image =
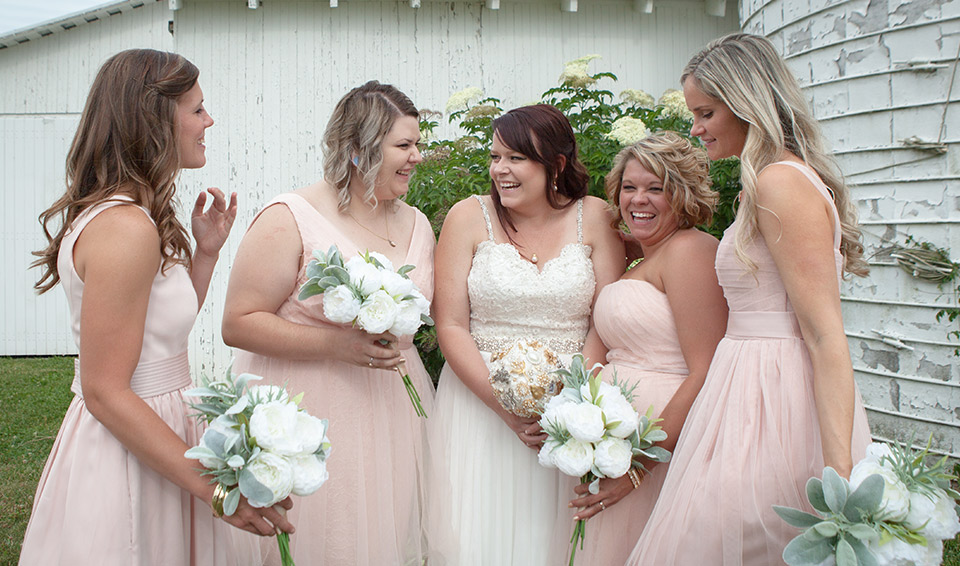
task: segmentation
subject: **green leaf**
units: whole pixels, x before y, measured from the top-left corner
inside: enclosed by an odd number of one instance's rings
[[[837,544],[836,555],[836,560],[837,566],[858,566],[859,561],[853,548],[842,536]]]
[[[224,500],[223,509],[225,515],[230,516],[235,512],[238,506],[240,498],[240,490],[236,488],[229,490]]]
[[[830,510],[824,498],[823,483],[819,478],[811,477],[806,484],[806,492],[808,500],[814,509],[822,513],[829,513]]]
[[[860,566],[880,566],[872,553],[861,540],[851,539],[847,541],[853,549],[855,553]]]
[[[831,467],[825,467],[823,474],[823,490],[826,503],[830,510],[835,513],[841,513],[848,497],[849,486],[845,480]]]
[[[241,492],[249,499],[262,503],[269,502],[273,497],[273,493],[268,488],[258,481],[250,470],[246,468],[240,471],[239,480],[239,487]]]
[[[774,511],[786,522],[792,526],[804,529],[811,527],[820,523],[822,520],[821,518],[801,510],[777,505],[773,505]]]
[[[829,520],[819,522],[812,527],[817,531],[817,533],[826,538],[832,538],[838,535],[839,528],[836,522]]]
[[[825,560],[833,553],[829,540],[821,538],[811,540],[803,535],[800,535],[789,542],[783,552],[782,556],[785,562],[791,566],[798,566],[815,565],[819,564]]]
[[[857,523],[846,528],[846,532],[855,539],[868,542],[877,540],[880,536],[876,529],[865,523]]]
[[[401,267],[397,270],[398,275],[399,274],[405,276],[416,267],[414,265],[405,265]]]
[[[857,522],[861,520],[863,516],[871,514],[878,510],[882,501],[882,497],[884,489],[884,479],[878,474],[874,474],[867,477],[848,498],[844,506],[843,511],[844,516],[852,522]]]

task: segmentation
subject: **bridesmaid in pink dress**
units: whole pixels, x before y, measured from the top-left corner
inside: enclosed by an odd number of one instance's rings
[[[854,462],[862,458],[870,438],[866,417],[855,383],[841,316],[839,283],[842,273],[866,274],[853,201],[825,148],[819,129],[796,82],[783,61],[766,38],[735,33],[711,43],[688,64],[681,77],[686,101],[695,116],[691,133],[703,141],[711,159],[740,156],[742,189],[736,220],[725,233],[717,253],[717,274],[730,308],[726,335],[718,346],[704,386],[691,409],[655,509],[628,563],[639,565],[684,564],[783,565],[782,550],[798,532],[773,513],[772,504],[808,509],[804,484],[828,465],[847,477]]]
[[[329,419],[334,452],[327,464],[331,480],[312,496],[300,499],[289,517],[299,533],[290,540],[297,566],[421,565],[425,550],[420,519],[425,486],[422,481],[425,419],[417,417],[396,368],[404,360],[428,417],[433,415],[433,386],[408,335],[399,339],[391,334],[370,335],[357,328],[333,323],[323,317],[323,295],[299,302],[299,287],[306,281],[305,268],[316,248],[325,251],[336,244],[346,260],[367,250],[383,253],[397,268],[408,263],[416,268],[408,275],[428,299],[432,298],[434,235],[424,214],[398,199],[408,191],[409,178],[420,161],[418,112],[409,98],[392,86],[371,81],[347,94],[337,105],[324,134],[324,180],[273,199],[257,216],[241,243],[230,278],[223,323],[224,342],[237,348],[233,372],[248,372],[265,377],[265,383],[284,384],[294,393],[305,392],[303,406],[312,414]],[[276,545],[267,540],[255,554],[269,564],[279,564]]]
[[[94,82],[67,160],[67,192],[39,217],[51,244],[36,254],[43,273],[35,288],[44,293],[61,281],[68,298],[74,335],[80,353],[71,390],[75,393],[41,477],[20,557],[20,565],[92,564],[114,566],[165,564],[180,566],[234,565],[227,524],[214,519],[210,504],[215,487],[196,470],[196,461],[184,457],[185,450],[197,443],[200,432],[185,403],[184,391],[192,387],[187,356],[188,335],[207,290],[212,272],[236,214],[236,194],[227,202],[219,189],[208,189],[213,203],[205,213],[206,193],[199,194],[191,219],[197,249],[191,254],[189,238],[172,205],[179,168],[199,168],[205,164],[204,131],[214,123],[204,108],[197,67],[179,55],[137,48],[114,55],[102,66]],[[275,526],[292,533],[292,526],[273,509],[253,509],[242,499],[236,514],[223,520],[260,535],[272,534]],[[64,222],[52,237],[47,225],[56,218]]]
[[[718,241],[694,226],[709,222],[717,197],[710,187],[707,155],[671,131],[652,135],[620,152],[606,180],[607,194],[629,231],[629,238],[642,245],[642,262],[601,290],[595,303],[594,318],[597,331],[608,351],[604,375],[634,386],[634,407],[642,414],[652,405],[669,437],[660,445],[673,451],[687,414],[702,385],[717,344],[723,336],[727,318],[727,305],[717,281],[714,266]],[[591,518],[584,547],[575,554],[577,565],[621,564],[627,559],[656,502],[669,465],[643,461],[649,472],[636,487],[630,477],[600,480],[600,492],[591,496],[583,484],[574,489],[577,495],[563,517],[569,526],[554,543],[554,564],[563,562],[575,518]]]

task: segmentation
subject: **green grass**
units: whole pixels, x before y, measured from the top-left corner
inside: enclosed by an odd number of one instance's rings
[[[0,456],[0,565],[16,564],[40,474],[72,395],[69,389],[73,374],[73,357],[27,358],[0,358]],[[960,566],[960,542],[956,539],[945,544],[943,565],[948,566]]]
[[[30,513],[39,477],[67,407],[73,395],[69,388],[73,377],[73,357],[52,357],[48,358],[0,358],[0,565],[17,564],[23,536]]]

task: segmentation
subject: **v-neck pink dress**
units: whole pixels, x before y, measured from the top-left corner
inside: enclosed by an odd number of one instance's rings
[[[334,360],[296,360],[272,358],[236,349],[233,373],[247,372],[265,377],[261,383],[285,385],[292,395],[304,391],[302,406],[316,417],[329,419],[329,435],[333,448],[327,463],[330,479],[315,493],[306,497],[294,497],[294,507],[288,516],[298,531],[290,537],[293,557],[298,566],[349,566],[420,565],[425,552],[421,524],[423,500],[427,486],[422,481],[425,420],[416,416],[398,372],[357,366]],[[295,323],[313,326],[338,326],[323,317],[323,295],[300,301],[297,297],[300,287],[306,281],[305,268],[316,248],[325,251],[336,244],[346,260],[363,252],[301,196],[283,193],[265,206],[286,205],[295,219],[304,246],[297,287],[277,311],[277,315]],[[408,275],[428,300],[432,299],[434,236],[427,218],[418,211],[405,263],[416,266]],[[428,417],[434,416],[434,388],[410,337],[403,337],[398,344]],[[277,545],[273,538],[258,539],[265,564],[279,564]]]

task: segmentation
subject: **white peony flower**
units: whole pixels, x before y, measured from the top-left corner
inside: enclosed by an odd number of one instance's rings
[[[910,509],[903,522],[909,529],[917,531],[928,539],[938,539],[942,540],[951,539],[960,531],[960,521],[955,510],[953,499],[946,494],[943,490],[938,488],[933,494],[911,492],[909,497]]]
[[[562,85],[580,88],[588,86],[596,82],[596,80],[589,76],[587,70],[589,62],[600,57],[599,55],[589,55],[567,62],[560,76],[559,80]]]
[[[357,316],[357,324],[366,332],[372,334],[384,333],[394,325],[399,309],[395,300],[383,290],[378,290],[367,297],[363,303]]]
[[[344,324],[352,322],[356,318],[360,311],[361,303],[347,285],[339,285],[328,290],[324,293],[323,304],[324,316],[332,322]]]
[[[874,443],[869,444],[866,450],[864,461],[871,461],[880,464],[883,457],[892,458],[892,452],[889,445],[885,443],[878,443],[874,442]],[[889,460],[884,465],[889,468],[890,466]]]
[[[468,87],[451,95],[447,102],[445,109],[447,114],[457,111],[467,109],[471,101],[477,100],[482,97],[483,91],[477,87]]]
[[[609,139],[615,140],[622,146],[628,146],[640,141],[650,134],[649,130],[644,122],[640,119],[626,116],[613,121],[611,131],[605,136]]]
[[[403,301],[398,305],[398,309],[394,324],[390,329],[390,333],[397,337],[411,335],[415,334],[421,324],[421,310],[414,300]]]
[[[612,393],[609,392],[603,396],[600,402],[600,406],[604,413],[605,419],[607,423],[619,422],[616,426],[608,430],[609,434],[615,437],[623,439],[628,437],[639,428],[640,415],[622,394],[621,390],[617,387],[612,387]]]
[[[561,410],[561,406],[576,402],[565,395],[557,395],[550,398],[546,404],[540,420],[542,428],[545,423],[553,423],[566,431],[566,423]]]
[[[317,456],[312,454],[296,457],[291,460],[291,464],[293,472],[293,484],[291,493],[298,496],[306,496],[311,494],[318,490],[325,482],[330,477],[325,462],[321,461]]]
[[[274,385],[259,385],[257,386],[249,387],[246,395],[251,403],[255,405],[260,403],[264,403],[270,400],[288,401],[289,397],[287,391],[282,387]]]
[[[556,468],[554,461],[554,451],[561,445],[557,441],[549,437],[542,446],[538,454],[538,461],[540,465],[546,468]]]
[[[299,455],[311,455],[318,451],[325,438],[327,428],[327,424],[322,420],[311,415],[304,411],[297,411],[294,434],[299,441],[300,446]]]
[[[287,497],[293,488],[294,478],[293,468],[286,458],[270,452],[262,451],[246,465],[245,470],[252,474],[256,480],[271,492],[272,498],[267,501],[261,501],[251,497],[250,493],[244,493],[241,481],[241,493],[246,496],[251,506],[261,508],[271,506]]]
[[[628,471],[631,465],[632,457],[632,447],[629,441],[619,438],[606,438],[598,443],[594,451],[594,462],[596,467],[605,477],[612,478],[622,477]]]
[[[693,115],[687,106],[682,92],[675,89],[668,89],[662,95],[658,103],[664,107],[665,114],[675,117],[689,120],[693,120]]]
[[[250,434],[261,449],[281,455],[299,455],[305,452],[304,447],[304,439],[298,433],[298,427],[301,413],[296,405],[290,402],[278,401],[273,401],[255,406],[249,424]]]
[[[877,564],[887,566],[938,566],[942,560],[942,540],[931,541],[926,545],[910,544],[895,537],[882,544],[877,541],[868,544],[867,548],[875,556]]]
[[[350,277],[350,282],[359,289],[363,296],[367,296],[381,288],[381,284],[382,274],[381,270],[372,264],[368,263],[360,256],[355,256],[346,262],[344,266]]]
[[[621,92],[620,96],[623,101],[633,105],[645,108],[652,108],[655,106],[656,102],[653,96],[642,90],[638,89],[625,89]]]
[[[418,289],[415,288],[408,294],[413,296],[415,298],[413,300],[422,313],[429,315],[430,309],[430,302],[425,297]]]
[[[897,477],[893,471],[872,461],[862,460],[853,467],[850,476],[850,484],[851,490],[855,490],[870,475],[879,474],[884,480],[884,490],[880,510],[873,516],[877,519],[883,519],[896,522],[902,521],[906,516],[909,510],[910,500],[910,494],[907,488]]]
[[[373,251],[367,252],[370,257],[375,259],[381,264],[383,268],[389,272],[395,273],[395,269],[391,260],[381,253]]]
[[[561,406],[559,410],[566,428],[573,437],[580,441],[590,443],[600,441],[604,435],[603,411],[598,406],[588,403],[570,403]]]
[[[413,281],[393,271],[382,272],[382,278],[381,282],[383,290],[393,297],[399,300],[405,296],[412,293],[415,287]]]
[[[587,473],[592,468],[594,451],[592,445],[588,442],[584,442],[580,441],[575,438],[571,438],[564,444],[556,448],[552,453],[553,462],[560,471],[568,476],[577,477],[581,477]]]

